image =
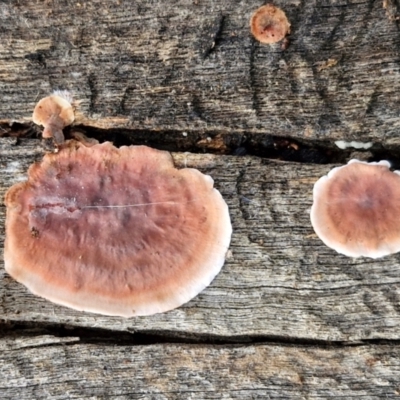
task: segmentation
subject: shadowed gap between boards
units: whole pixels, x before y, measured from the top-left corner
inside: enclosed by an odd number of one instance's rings
[[[400,168],[400,145],[385,146],[376,143],[366,150],[358,150],[353,148],[339,149],[333,141],[320,141],[276,136],[268,134],[236,132],[198,131],[160,131],[117,129],[101,129],[82,126],[66,127],[64,131],[67,140],[71,137],[70,133],[72,129],[100,142],[111,141],[117,147],[125,145],[146,145],[161,150],[176,152],[207,153],[211,154],[232,155],[240,157],[251,156],[257,156],[262,158],[313,164],[329,164],[333,163],[344,164],[351,158],[360,157],[365,161],[374,161],[384,159],[389,160],[395,169]],[[40,138],[41,134],[40,128],[30,123],[25,124],[15,123],[10,124],[0,123],[0,137],[33,138]]]
[[[254,335],[225,337],[216,335],[204,334],[197,334],[186,332],[132,331],[117,331],[95,328],[89,328],[63,324],[52,324],[41,322],[3,322],[0,322],[0,339],[10,339],[23,336],[33,338],[48,335],[60,338],[69,337],[78,337],[81,344],[96,344],[112,346],[119,345],[123,345],[140,346],[171,343],[180,344],[207,345],[243,345],[266,344],[327,348],[352,347],[370,345],[400,345],[400,340],[376,339],[361,340],[352,342],[340,341],[331,341],[295,338],[290,338],[282,336],[270,336]],[[50,345],[45,343],[41,346],[39,343],[37,347]],[[70,344],[78,343],[75,341]]]

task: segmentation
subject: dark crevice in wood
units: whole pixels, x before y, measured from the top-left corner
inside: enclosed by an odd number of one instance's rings
[[[386,16],[390,22],[394,22],[396,25],[397,29],[399,29],[399,22],[398,18],[399,14],[398,9],[399,11],[399,1],[397,0],[387,0],[383,2],[383,7],[385,8],[386,12]]]
[[[101,142],[111,141],[118,147],[125,145],[147,145],[162,150],[177,152],[207,153],[243,156],[248,155],[258,156],[262,158],[278,159],[282,160],[317,164],[344,163],[349,151],[343,151],[328,143],[320,143],[316,144],[306,141],[302,141],[279,137],[268,134],[260,134],[236,132],[223,133],[210,131],[206,132],[198,131],[159,131],[116,129],[101,130],[100,128],[82,127],[76,128],[88,137],[97,139]],[[40,137],[40,129],[30,124],[13,123],[11,127],[5,124],[0,124],[0,137],[36,138]],[[70,138],[70,128],[64,131],[66,138]]]
[[[249,60],[250,63],[249,68],[249,79],[251,88],[252,98],[252,107],[257,117],[259,116],[259,110],[257,98],[257,87],[256,89],[257,84],[256,81],[257,75],[255,63],[255,56],[257,45],[256,41],[254,39],[251,44],[251,48]]]
[[[201,131],[159,131],[137,130],[103,130],[85,127],[83,132],[89,137],[97,138],[100,142],[107,141],[112,141],[117,147],[123,145],[147,145],[162,150],[176,152],[209,153],[214,154],[244,156],[256,156],[262,158],[313,164],[345,163],[357,150],[353,148],[339,149],[333,142],[302,139],[296,140],[289,137],[281,137],[268,134],[235,132]],[[394,169],[400,168],[400,145],[389,145],[375,144],[368,151],[363,158],[369,161],[373,161],[385,159],[390,161]],[[360,154],[364,150],[358,150]]]
[[[340,149],[331,141],[319,141],[276,136],[268,133],[239,132],[231,131],[227,132],[198,130],[192,131],[161,130],[155,131],[132,129],[104,129],[82,126],[65,128],[64,132],[67,139],[71,137],[71,130],[79,131],[90,138],[95,138],[101,142],[111,141],[118,147],[125,145],[147,145],[162,150],[174,152],[184,152],[244,156],[256,156],[261,158],[313,164],[346,163],[351,157],[360,157],[364,160],[371,161],[376,161],[385,159],[390,161],[394,169],[400,169],[400,145],[396,143],[388,145],[376,142],[367,152],[350,148],[344,150]],[[0,137],[39,138],[41,129],[30,123],[13,123],[9,125],[5,123],[0,123]]]
[[[69,325],[63,325],[29,322],[24,322],[12,323],[8,322],[6,323],[0,323],[0,338],[11,339],[15,337],[27,336],[36,337],[47,335],[61,338],[68,337],[79,337],[80,344],[92,344],[108,346],[124,346],[128,345],[133,346],[141,346],[172,343],[181,344],[204,345],[224,345],[228,346],[241,345],[273,344],[274,345],[311,347],[324,348],[335,348],[350,347],[370,345],[389,345],[396,346],[400,345],[400,340],[376,339],[369,339],[354,341],[339,341],[317,340],[302,338],[290,338],[283,336],[274,336],[250,335],[226,337],[215,335],[205,334],[181,333],[165,331],[161,332],[155,331],[146,331],[118,332],[105,329],[80,327]],[[45,347],[53,344],[44,344]],[[43,345],[39,345],[35,347],[40,347]]]
[[[29,62],[32,63],[34,63],[45,69],[47,68],[46,61],[47,56],[49,52],[47,51],[43,51],[39,50],[33,53],[26,54],[24,58]]]
[[[90,104],[89,108],[90,112],[95,112],[95,104],[97,96],[96,82],[96,78],[94,74],[90,74],[88,78],[88,86],[90,90]]]
[[[0,123],[0,137],[6,137],[29,138],[37,138],[40,133],[40,129],[33,124],[27,123],[25,124],[21,123],[13,122],[9,124],[7,123]]]
[[[208,58],[212,52],[216,50],[221,40],[222,36],[223,28],[224,28],[225,16],[220,15],[208,26],[206,27],[206,31],[204,35],[203,42],[206,41],[203,46],[205,48],[203,52],[203,59]]]

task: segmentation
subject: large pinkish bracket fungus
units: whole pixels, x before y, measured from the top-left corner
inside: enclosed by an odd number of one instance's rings
[[[357,257],[364,256],[374,258],[379,258],[400,251],[400,177],[398,171],[391,172],[389,162],[367,163],[352,159],[346,166],[335,168],[316,182],[313,193],[314,201],[311,211],[311,221],[316,233],[325,244],[338,252],[350,257]]]
[[[176,169],[169,153],[141,146],[115,148],[110,142],[87,147],[74,141],[64,143],[58,154],[47,154],[41,162],[30,167],[28,181],[13,186],[6,194],[7,217],[6,221],[5,266],[8,273],[36,294],[57,303],[79,310],[127,317],[153,314],[170,310],[187,302],[208,286],[223,266],[232,231],[228,208],[221,195],[213,186],[213,179],[194,169]]]

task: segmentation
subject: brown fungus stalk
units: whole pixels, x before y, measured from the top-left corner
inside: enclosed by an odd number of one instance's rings
[[[6,194],[7,215],[6,219],[5,266],[8,273],[36,294],[54,302],[79,310],[127,317],[153,314],[170,310],[187,302],[208,286],[222,268],[229,245],[232,230],[227,206],[219,192],[213,188],[213,179],[194,169],[176,169],[169,153],[141,146],[115,148],[110,142],[87,147],[73,140],[62,145],[58,154],[47,154],[42,161],[30,167],[27,181],[13,186]]]
[[[400,251],[400,177],[397,171],[391,172],[387,161],[368,163],[352,159],[346,166],[335,168],[315,183],[313,194],[314,200],[311,212],[311,222],[316,233],[325,244],[340,253],[350,257],[364,257],[379,258]]]
[[[60,144],[64,142],[64,135],[62,131],[65,127],[73,123],[75,118],[73,108],[71,102],[66,98],[56,94],[53,94],[40,100],[35,107],[32,118],[33,122],[44,127],[43,133],[42,134],[43,138],[54,138],[55,144]]]

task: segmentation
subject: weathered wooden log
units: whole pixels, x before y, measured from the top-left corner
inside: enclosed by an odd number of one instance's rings
[[[67,0],[62,2],[26,1],[22,4],[4,3],[0,6],[0,68],[1,86],[0,118],[3,122],[24,121],[30,118],[35,101],[55,89],[70,89],[82,103],[80,124],[105,128],[144,129],[156,132],[172,130],[197,134],[206,133],[224,135],[254,133],[327,141],[346,139],[377,142],[381,144],[398,144],[400,75],[398,59],[398,26],[395,1],[315,1],[282,0],[274,2],[285,11],[291,23],[290,46],[283,50],[280,43],[270,46],[255,42],[249,31],[250,16],[260,5],[259,1],[235,2],[224,0],[218,2],[183,0],[159,4],[143,0],[132,2],[128,0],[81,2]]]
[[[320,348],[312,346],[273,345],[223,346],[167,344],[142,346],[86,344],[80,343],[77,337],[56,338],[48,335],[39,337],[19,336],[14,339],[0,339],[1,359],[0,389],[1,399],[10,400],[94,398],[139,399],[240,399],[338,399],[393,399],[399,397],[400,350],[387,345],[360,346],[339,348],[335,347]],[[40,337],[42,345],[37,342]]]
[[[185,154],[173,154],[177,167],[193,167],[211,175],[229,206],[234,230],[229,256],[223,269],[210,287],[186,305],[168,313],[153,316],[128,319],[114,318],[72,311],[31,295],[23,286],[17,283],[1,269],[0,304],[3,319],[7,321],[61,324],[143,332],[163,332],[173,336],[182,336],[266,337],[338,341],[357,341],[367,339],[399,339],[399,303],[400,277],[399,254],[376,260],[347,258],[326,247],[314,234],[309,218],[314,182],[333,166],[306,165],[265,160],[253,157],[243,157]],[[23,140],[18,143],[10,137],[0,141],[0,174],[1,194],[14,183],[26,179],[26,170],[33,161],[40,158],[43,151],[38,140]],[[1,207],[1,225],[3,230],[5,208]]]
[[[333,167],[283,162],[257,158],[173,153],[177,167],[193,167],[211,175],[230,207],[234,232],[227,264],[209,288],[183,307],[164,314],[130,319],[114,318],[73,311],[34,296],[8,276],[0,264],[0,325],[52,327],[54,335],[4,331],[0,340],[0,397],[5,399],[122,398],[192,398],[197,399],[304,398],[311,399],[334,398],[356,399],[395,398],[399,397],[400,257],[395,255],[378,260],[346,258],[325,247],[315,235],[309,221],[313,183]],[[395,155],[398,149],[400,69],[398,59],[398,6],[396,1],[276,0],[292,24],[288,47],[260,45],[249,33],[249,17],[262,3],[256,2],[177,0],[173,2],[128,1],[32,1],[0,3],[0,136],[32,137],[41,132],[29,122],[35,102],[57,88],[70,90],[81,103],[75,124],[100,139],[116,139],[117,144],[138,142],[172,150],[202,150],[228,154],[237,149],[237,154],[250,153],[318,163],[344,161],[345,156],[332,152],[336,139],[373,143],[372,154],[377,157],[388,148]],[[39,140],[0,139],[0,196],[13,184],[25,179],[29,165],[44,154]],[[173,339],[186,338],[203,344],[157,344],[146,346],[121,343],[116,339],[126,331]],[[58,334],[62,326],[104,329],[107,340],[96,342],[86,330],[86,340]],[[282,344],[214,345],[212,339],[233,342],[277,340]],[[5,207],[0,205],[0,246],[3,247]],[[359,341],[393,340],[383,345],[358,345]],[[312,346],[327,341],[338,341],[334,347]]]

